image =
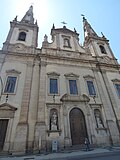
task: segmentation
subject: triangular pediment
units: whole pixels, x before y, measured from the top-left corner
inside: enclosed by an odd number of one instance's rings
[[[0,104],[0,110],[9,110],[13,111],[17,110],[17,108],[7,103],[2,103],[4,104]]]
[[[68,34],[66,33],[73,34],[79,36],[79,35],[76,31],[76,30],[73,31],[67,28],[65,27],[67,26],[63,26],[63,28],[59,28],[55,29],[54,27],[51,31],[51,33],[52,35],[52,32],[56,32],[57,35],[57,33],[61,33]]]
[[[73,77],[78,78],[79,76],[79,75],[72,73],[67,73],[69,74],[64,74],[65,77]]]

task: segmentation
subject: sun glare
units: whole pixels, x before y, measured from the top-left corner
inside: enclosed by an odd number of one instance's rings
[[[16,9],[16,14],[18,15],[18,19],[21,20],[24,15],[31,5],[33,5],[33,9],[35,21],[37,18],[38,23],[44,25],[47,23],[48,17],[48,3],[47,1],[49,0],[30,0],[24,1],[26,0],[23,0],[15,2],[17,3],[16,6],[17,6]]]

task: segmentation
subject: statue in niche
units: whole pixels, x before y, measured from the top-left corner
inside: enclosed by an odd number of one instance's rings
[[[96,122],[97,128],[103,128],[104,127],[103,124],[101,117],[101,114],[99,110],[98,109],[94,111]]]
[[[51,115],[50,122],[50,130],[58,130],[58,120],[57,111],[53,111]]]
[[[65,38],[64,41],[64,46],[66,47],[70,47],[70,43],[69,39]]]

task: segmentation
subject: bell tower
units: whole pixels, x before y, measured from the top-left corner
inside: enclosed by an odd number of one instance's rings
[[[88,47],[90,51],[92,55],[92,56],[105,57],[109,57],[111,59],[115,59],[114,55],[109,45],[109,40],[107,40],[107,39],[103,34],[102,32],[102,37],[98,36],[97,34],[88,22],[86,18],[84,17],[83,16],[83,21],[84,37],[84,45],[87,49]]]
[[[33,47],[37,47],[38,35],[38,29],[37,20],[34,24],[33,10],[33,6],[30,6],[29,10],[28,10],[24,16],[21,21],[17,21],[17,15],[11,23],[10,21],[10,29],[6,40],[3,45],[3,50],[6,51],[10,49],[10,48],[14,46],[14,47],[18,47],[16,48],[19,49],[22,47],[20,46],[35,48]],[[16,44],[17,46],[15,46]]]

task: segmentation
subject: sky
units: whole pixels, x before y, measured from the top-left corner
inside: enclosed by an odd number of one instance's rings
[[[80,40],[80,44],[83,44],[84,38],[83,30],[83,26],[81,14],[84,14],[86,18],[98,35],[101,36],[101,32],[105,35],[108,40],[109,40],[110,46],[115,56],[118,60],[119,63],[120,61],[120,8],[120,0],[66,0],[2,0],[0,6],[0,13],[1,11],[0,18],[0,50],[2,47],[2,45],[5,41],[9,31],[10,27],[10,21],[12,21],[16,16],[17,14],[18,18],[18,21],[20,21],[27,11],[32,4],[33,6],[34,15],[35,21],[37,18],[39,29],[38,42],[38,46],[40,49],[45,34],[47,34],[49,41],[50,42],[51,42],[51,38],[50,34],[53,23],[54,23],[55,27],[56,28],[60,28],[64,26],[61,22],[65,21],[67,23],[66,26],[69,29],[74,30],[74,27],[80,35],[79,36]]]

